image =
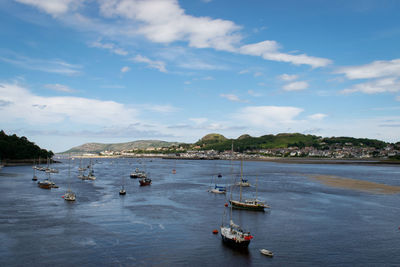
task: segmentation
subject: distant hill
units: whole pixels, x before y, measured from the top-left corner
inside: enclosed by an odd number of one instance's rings
[[[306,135],[298,133],[282,133],[275,135],[266,135],[258,137],[252,137],[246,134],[242,135],[236,139],[227,139],[221,135],[215,134],[207,135],[194,144],[201,146],[201,150],[209,150],[226,151],[231,149],[233,141],[234,151],[241,152],[245,150],[265,149],[295,147],[302,148],[308,146],[318,148],[322,148],[334,145],[341,146],[351,146],[358,147],[362,146],[380,148],[386,147],[387,143],[379,140],[362,138],[342,137],[336,137],[324,138],[313,135]]]
[[[248,150],[281,148],[296,147],[300,148],[307,147],[312,147],[324,150],[334,147],[352,146],[353,147],[372,147],[381,149],[389,144],[379,140],[362,138],[342,137],[333,137],[325,138],[313,135],[306,135],[298,133],[282,133],[274,135],[265,135],[258,137],[253,137],[247,134],[242,135],[236,139],[229,139],[222,135],[216,133],[212,133],[206,135],[193,144],[184,144],[177,142],[169,142],[157,140],[142,140],[124,143],[111,144],[93,143],[87,143],[73,148],[62,153],[98,153],[102,151],[127,151],[137,149],[157,148],[164,147],[182,146],[186,149],[195,149],[206,150],[227,151],[231,149],[233,143],[234,151],[241,152]]]
[[[127,151],[137,149],[146,149],[152,147],[154,148],[175,146],[181,143],[176,142],[169,142],[157,140],[140,140],[136,141],[123,143],[108,144],[96,143],[87,143],[70,149],[61,153],[98,153],[102,151]]]

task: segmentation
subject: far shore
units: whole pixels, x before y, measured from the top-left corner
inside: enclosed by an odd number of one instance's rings
[[[232,160],[239,161],[237,160],[252,161],[263,161],[280,163],[291,164],[338,164],[361,165],[400,165],[400,160],[374,159],[340,159],[318,158],[291,158],[269,157],[254,157],[250,158],[246,157],[242,158],[237,156]],[[95,159],[118,158],[161,158],[165,159],[186,160],[229,160],[231,159],[208,158],[198,158],[194,157],[188,158],[172,156],[161,154],[140,154],[133,156],[125,156],[117,155],[111,156],[89,155],[76,155],[71,157],[76,158],[91,158]],[[4,160],[1,162],[5,167],[10,166],[20,166],[38,164],[38,162],[33,159],[24,159],[22,160]],[[52,159],[50,163],[61,163],[60,161]],[[60,157],[56,155],[54,158],[57,159],[62,159],[63,156]],[[40,165],[45,165],[46,163],[44,160]]]

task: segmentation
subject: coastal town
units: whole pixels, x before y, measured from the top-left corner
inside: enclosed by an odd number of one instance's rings
[[[175,147],[151,147],[144,149],[137,149],[126,151],[104,151],[97,153],[85,153],[81,156],[88,157],[93,157],[97,156],[104,157],[154,157],[184,159],[226,160],[235,159],[256,159],[287,158],[335,159],[398,159],[400,156],[400,144],[390,144],[383,148],[365,147],[355,147],[349,142],[344,145],[335,144],[323,149],[319,149],[312,147],[305,147],[301,148],[297,147],[279,148],[248,150],[241,152],[233,152],[229,150],[220,152],[215,150],[202,150],[200,146],[196,146],[189,150],[181,146]]]

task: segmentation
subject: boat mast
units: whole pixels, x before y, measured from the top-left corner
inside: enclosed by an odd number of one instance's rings
[[[258,175],[256,175],[256,200],[257,200],[258,186]]]
[[[231,185],[230,200],[232,200],[232,195],[234,183],[233,172],[233,163],[232,165],[233,157],[233,141],[232,139],[231,152],[231,159],[230,163],[231,167],[230,165],[231,173]],[[231,201],[230,210],[230,221],[232,220],[232,203]],[[230,222],[229,223],[230,226]]]
[[[242,157],[241,164],[241,177],[240,181],[241,179],[240,184],[240,200],[238,201],[242,202],[242,191],[243,175],[243,159]]]

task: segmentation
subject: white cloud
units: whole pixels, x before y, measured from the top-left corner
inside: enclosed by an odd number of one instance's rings
[[[305,54],[296,54],[298,55],[287,54],[279,52],[279,44],[275,41],[270,41],[265,41],[253,44],[245,45],[239,48],[239,53],[247,55],[260,56],[265,59],[274,61],[283,62],[287,62],[291,63],[295,65],[303,65],[303,64],[312,66],[313,68],[322,67],[332,63],[332,61],[328,59],[309,56]]]
[[[137,55],[137,56],[131,59],[132,61],[142,63],[147,63],[147,65],[151,68],[157,69],[161,72],[167,72],[165,65],[165,62],[161,61],[155,61],[141,55]]]
[[[248,90],[248,94],[254,97],[258,97],[262,96],[262,94],[254,91],[255,90]]]
[[[189,47],[200,48],[211,48],[217,50],[226,51],[248,55],[260,56],[267,60],[291,63],[295,65],[309,65],[313,68],[323,67],[331,63],[330,59],[309,56],[304,54],[280,53],[278,42],[269,40],[239,47],[244,35],[240,34],[241,26],[237,25],[232,21],[207,17],[198,17],[186,14],[185,10],[180,6],[178,0],[98,0],[100,15],[96,18],[83,15],[84,5],[93,1],[75,0],[55,0],[51,1],[31,0],[17,0],[21,3],[31,5],[58,18],[66,24],[80,30],[84,29],[94,31],[103,36],[111,37],[122,40],[142,35],[152,42],[157,43],[169,44],[175,42],[187,42]],[[109,49],[115,53],[126,56],[126,51],[111,44],[94,43],[99,47]],[[79,9],[83,12],[71,12]]]
[[[242,70],[238,73],[241,74],[245,74],[251,72],[249,70],[245,69],[246,70]]]
[[[76,75],[81,74],[81,70],[82,66],[78,65],[71,64],[59,59],[50,59],[52,60],[44,59],[40,59],[27,57],[15,54],[10,57],[1,57],[0,55],[0,60],[20,67],[33,70],[51,73],[66,75]]]
[[[391,76],[396,77],[400,77],[400,59],[396,59],[389,61],[375,61],[369,64],[358,66],[343,67],[338,69],[335,73],[343,73],[349,79],[367,79],[376,78],[389,77]]]
[[[293,82],[285,85],[283,88],[286,91],[296,91],[303,90],[309,87],[309,84],[307,82],[303,81],[296,81],[298,82]]]
[[[294,123],[295,121],[294,119],[304,110],[296,107],[284,106],[249,106],[239,110],[234,116],[238,120],[243,122],[250,123],[251,125],[265,128],[280,125],[285,125]]]
[[[44,86],[49,89],[61,92],[65,92],[70,93],[75,92],[77,91],[65,85],[59,84],[45,84]]]
[[[367,94],[372,94],[388,92],[394,93],[400,91],[400,81],[395,78],[383,78],[385,79],[380,79],[367,82],[354,85],[352,88],[342,90],[341,93],[345,94],[356,93],[354,92],[359,92]]]
[[[298,77],[298,75],[291,75],[287,74],[283,74],[279,76],[279,79],[285,81],[292,81],[297,79]]]
[[[193,122],[197,125],[201,125],[207,122],[209,120],[206,118],[189,118],[189,120]]]
[[[242,102],[242,100],[237,96],[233,94],[220,94],[220,97],[225,98],[231,101],[236,102]]]
[[[82,0],[14,0],[20,3],[26,4],[34,6],[39,9],[53,16],[57,16],[63,14],[67,12],[72,8],[75,8],[85,1]]]
[[[7,84],[3,83],[0,87],[0,101],[11,103],[1,108],[0,113],[0,123],[12,122],[16,120],[20,121],[28,125],[47,125],[53,123],[78,123],[86,125],[110,125],[115,124],[117,118],[120,125],[130,124],[136,122],[137,110],[129,108],[122,104],[112,101],[105,101],[93,99],[76,97],[46,97],[34,95],[27,89],[17,84]]]
[[[170,113],[177,112],[179,109],[173,106],[169,105],[161,105],[149,104],[145,104],[143,105],[139,105],[143,108],[142,109],[149,111],[161,113]]]
[[[129,70],[130,72],[130,67],[126,66],[125,66],[121,68],[121,72],[124,73],[128,72]]]
[[[327,115],[322,113],[318,113],[308,116],[309,119],[314,120],[321,120],[325,118],[326,116],[327,118]]]
[[[121,48],[118,48],[115,44],[111,43],[101,43],[100,41],[96,41],[89,44],[90,47],[94,47],[99,48],[106,49],[118,55],[124,56],[128,55],[128,52]]]
[[[188,41],[189,46],[199,48],[213,48],[219,50],[234,51],[234,44],[238,42],[242,37],[235,32],[241,28],[230,21],[205,17],[196,17],[185,14],[185,12],[179,5],[178,1],[174,0],[163,0],[165,1],[153,0],[142,1],[134,0],[119,0],[115,1],[101,1],[100,10],[103,15],[107,17],[120,17],[142,23],[138,32],[153,42],[162,43],[169,43],[177,41]]]

